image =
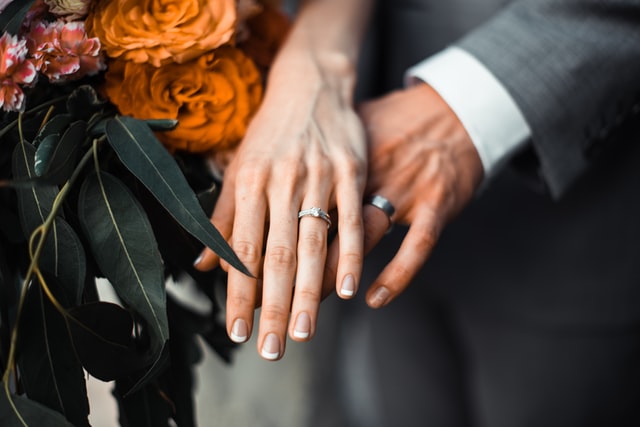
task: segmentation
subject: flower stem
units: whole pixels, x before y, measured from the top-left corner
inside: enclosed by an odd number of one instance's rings
[[[92,148],[86,152],[76,167],[72,175],[59,192],[54,201],[51,211],[43,224],[36,228],[31,236],[29,248],[32,248],[34,240],[39,237],[35,250],[30,251],[31,261],[23,282],[17,309],[16,318],[12,331],[9,353],[6,368],[2,378],[8,394],[8,385],[11,372],[15,370],[15,361],[18,335],[18,327],[20,320],[29,285],[34,274],[39,275],[39,271],[38,262],[43,249],[45,240],[66,197],[72,187],[83,169],[93,157],[94,151],[98,149],[98,144],[104,140],[104,136],[99,139],[94,141]],[[51,294],[47,292],[48,297]]]
[[[66,99],[69,95],[64,95],[59,97],[49,100],[23,113],[20,113],[20,116],[25,115],[33,114],[51,106],[57,103]],[[16,126],[21,120],[20,117],[7,124],[4,128],[0,130],[0,138],[3,136]]]

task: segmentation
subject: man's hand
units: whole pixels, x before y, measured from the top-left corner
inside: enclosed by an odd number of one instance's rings
[[[444,227],[470,200],[483,177],[483,167],[472,141],[457,117],[440,96],[428,85],[420,84],[361,105],[360,114],[369,140],[369,171],[366,194],[383,196],[393,204],[396,209],[392,221],[411,226],[399,250],[368,290],[366,300],[371,307],[378,308],[387,304],[406,289],[412,279],[427,260]],[[382,239],[390,224],[386,214],[374,206],[366,205],[364,209],[365,251],[369,251]],[[334,276],[337,249],[335,241],[329,253],[325,275],[325,290],[331,286],[330,281]]]

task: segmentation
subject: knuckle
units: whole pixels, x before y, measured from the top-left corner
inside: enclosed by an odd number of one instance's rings
[[[262,323],[267,322],[271,323],[276,322],[286,322],[289,316],[289,312],[285,308],[275,305],[270,305],[266,306],[263,306],[261,310],[261,315],[260,322]]]
[[[300,287],[296,287],[295,291],[295,295],[296,299],[299,298],[306,301],[319,301],[321,298],[321,288]]]
[[[286,246],[275,246],[268,249],[265,258],[265,266],[270,268],[286,270],[287,269],[294,269],[296,265],[296,256],[295,251],[290,248]]]
[[[270,174],[271,167],[268,161],[257,159],[259,160],[247,161],[240,165],[237,171],[236,178],[238,187],[253,187],[258,186],[265,182]]]
[[[238,241],[234,241],[233,248],[236,253],[241,260],[246,263],[251,264],[255,264],[259,262],[261,258],[261,251],[259,247],[254,243],[249,241],[242,240]]]
[[[355,252],[345,252],[347,253],[342,253],[340,256],[340,261],[342,264],[355,265],[362,265],[362,264],[364,260],[363,253]]]
[[[280,163],[274,173],[275,175],[272,184],[277,192],[290,192],[297,187],[303,182],[305,181],[308,175],[309,168],[303,163],[300,160],[292,158],[286,158]]]
[[[439,234],[437,229],[434,227],[429,227],[422,232],[418,237],[415,242],[416,250],[420,253],[425,253],[429,252],[435,245],[438,239]]]
[[[327,242],[327,235],[326,230],[308,230],[301,234],[299,241],[299,246],[304,250],[312,250],[315,252],[318,248],[325,249]]]
[[[252,310],[255,303],[254,304],[254,299],[245,294],[229,294],[227,297],[227,307],[251,307]]]
[[[350,212],[339,216],[339,223],[340,227],[345,227],[349,229],[353,229],[360,230],[364,228],[364,222],[362,214],[358,213],[352,213]]]
[[[322,176],[329,176],[333,174],[333,162],[327,156],[323,155],[318,155],[313,158],[310,162],[309,169],[314,171],[317,175]]]
[[[360,177],[364,175],[365,171],[365,164],[363,160],[356,156],[351,155],[347,155],[342,158],[340,162],[340,168],[342,175],[348,178]]]

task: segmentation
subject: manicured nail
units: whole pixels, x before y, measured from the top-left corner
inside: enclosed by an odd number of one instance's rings
[[[374,308],[378,308],[382,307],[386,303],[390,296],[390,293],[388,289],[384,287],[379,287],[373,294],[369,299],[368,303],[370,307]]]
[[[310,316],[305,312],[301,312],[297,317],[293,333],[294,337],[302,339],[308,338],[310,334],[310,323],[311,325]]]
[[[280,354],[280,344],[277,335],[273,333],[269,333],[265,338],[261,352],[262,357],[268,360],[274,360],[278,358]]]
[[[196,259],[193,264],[195,266],[197,266],[202,260],[204,255],[202,252]]]
[[[243,343],[247,341],[248,335],[248,328],[246,322],[242,319],[236,319],[233,324],[232,329],[230,334],[230,338],[237,343]]]
[[[355,281],[352,275],[348,274],[343,280],[340,291],[341,295],[346,296],[353,296],[355,291]]]

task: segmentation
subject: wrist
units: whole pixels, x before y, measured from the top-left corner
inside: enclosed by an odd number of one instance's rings
[[[291,48],[282,52],[274,63],[269,76],[269,87],[284,85],[292,87],[296,90],[317,92],[319,90],[332,90],[342,98],[345,103],[351,103],[356,80],[356,64],[354,59],[344,52],[332,50],[316,50],[309,47],[305,48],[301,47],[297,49]]]

